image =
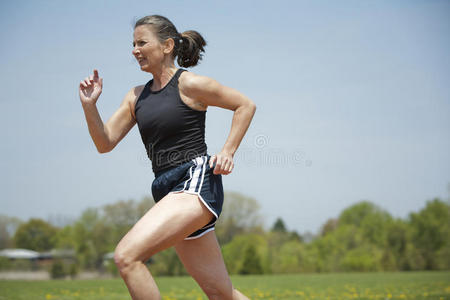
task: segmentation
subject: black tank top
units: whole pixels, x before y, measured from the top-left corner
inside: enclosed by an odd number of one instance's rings
[[[186,69],[178,69],[167,85],[158,91],[151,91],[150,86],[154,80],[152,78],[145,86],[135,105],[135,114],[140,134],[149,158],[152,162],[152,169],[155,174],[162,171],[189,161],[198,156],[207,155],[207,146],[205,142],[205,125],[206,111],[198,111],[191,108],[184,103],[180,96],[178,86],[178,79],[180,75]]]

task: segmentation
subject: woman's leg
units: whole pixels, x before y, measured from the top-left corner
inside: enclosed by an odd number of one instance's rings
[[[173,193],[167,195],[153,206],[132,228],[120,241],[115,250],[114,258],[121,275],[127,286],[131,296],[135,300],[160,299],[160,295],[156,284],[144,263],[150,257],[160,251],[170,247],[176,244],[192,233],[210,222],[214,216],[201,202],[197,195],[182,193]]]
[[[215,234],[214,230],[196,239],[188,240],[182,240],[175,245],[175,249],[180,259],[188,272],[196,281],[207,295],[209,299],[232,300],[244,299],[249,300],[249,299],[233,287],[224,263],[220,247]]]

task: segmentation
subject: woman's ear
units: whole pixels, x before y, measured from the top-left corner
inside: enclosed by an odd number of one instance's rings
[[[165,54],[169,54],[173,51],[175,44],[173,38],[171,38],[167,39],[164,43],[164,46],[163,51]]]

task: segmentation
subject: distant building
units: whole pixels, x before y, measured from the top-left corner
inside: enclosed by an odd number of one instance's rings
[[[35,260],[39,259],[40,255],[40,253],[32,250],[16,248],[14,249],[6,249],[0,250],[0,256],[8,258],[12,260],[18,259]]]
[[[5,257],[12,261],[21,260],[28,261],[32,263],[32,268],[36,268],[51,265],[55,259],[60,259],[67,263],[73,263],[76,259],[75,250],[69,249],[54,249],[50,251],[41,253],[31,250],[25,249],[16,248],[12,249],[4,249],[0,250],[0,257]]]

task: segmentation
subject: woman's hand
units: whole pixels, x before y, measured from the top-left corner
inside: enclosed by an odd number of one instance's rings
[[[79,91],[80,99],[83,104],[95,104],[97,101],[102,91],[103,79],[98,77],[98,72],[95,68],[92,75],[90,76],[81,81],[79,87]]]
[[[226,175],[230,174],[234,166],[233,157],[232,153],[227,153],[223,151],[221,153],[215,154],[211,156],[209,164],[211,169],[216,162],[213,174],[217,175],[220,174]]]

